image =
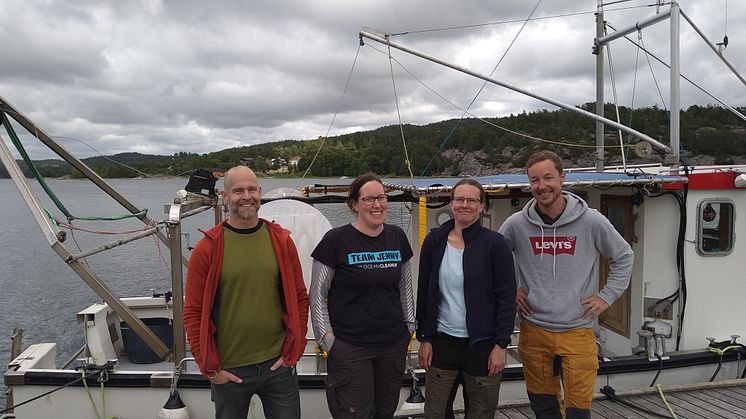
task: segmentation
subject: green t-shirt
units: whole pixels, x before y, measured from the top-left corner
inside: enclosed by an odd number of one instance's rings
[[[218,291],[219,310],[217,343],[220,357],[223,368],[235,368],[266,361],[280,356],[285,336],[285,329],[281,318],[280,281],[279,269],[267,227],[261,223],[255,229],[241,230],[224,225],[224,253]]]

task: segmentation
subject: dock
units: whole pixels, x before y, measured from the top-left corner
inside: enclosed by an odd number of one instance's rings
[[[738,379],[716,382],[691,384],[676,386],[660,386],[666,402],[663,401],[657,388],[649,388],[621,391],[614,394],[623,401],[614,401],[599,392],[594,399],[591,417],[595,419],[648,418],[673,417],[667,407],[666,401],[677,418],[746,418],[746,380]],[[531,419],[535,418],[526,399],[501,402],[494,417],[501,419]],[[465,418],[462,410],[456,414],[456,418]],[[641,407],[649,412],[638,409],[632,406]],[[405,416],[409,417],[424,417],[422,416]]]

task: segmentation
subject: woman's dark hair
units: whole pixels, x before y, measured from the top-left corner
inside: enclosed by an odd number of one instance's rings
[[[484,204],[486,199],[486,194],[481,184],[475,180],[470,178],[465,178],[458,181],[453,187],[451,191],[451,199],[455,198],[455,191],[458,186],[467,185],[473,186],[479,189],[480,201]]]
[[[367,183],[371,181],[377,182],[383,185],[381,178],[372,172],[367,172],[356,177],[350,185],[347,200],[347,204],[350,209],[354,211],[352,204],[357,201],[360,197],[360,189]]]

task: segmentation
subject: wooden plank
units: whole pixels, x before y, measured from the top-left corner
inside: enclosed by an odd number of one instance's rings
[[[703,403],[698,403],[695,398],[694,402],[689,400],[685,392],[673,392],[665,395],[671,406],[681,406],[687,409],[705,417],[710,418],[717,416],[722,417],[730,417],[729,412],[725,410],[721,409],[716,406],[707,405]]]
[[[727,417],[734,417],[739,416],[732,410],[736,410],[729,404],[716,399],[712,399],[704,402],[701,397],[697,397],[694,393],[698,393],[695,390],[690,392],[675,393],[677,397],[694,405],[699,406],[720,416]]]
[[[663,403],[658,404],[648,400],[642,397],[636,396],[638,397],[632,397],[628,398],[630,402],[634,403],[644,408],[656,413],[670,416],[670,413]]]
[[[746,396],[746,386],[735,386],[733,387],[728,387],[727,389],[732,391],[743,395]]]
[[[676,406],[672,405],[671,407],[676,415],[683,418],[703,418],[710,419],[711,415],[705,417],[681,406]],[[641,396],[639,397],[649,402],[657,405],[668,411],[667,407],[666,407],[664,402],[661,400],[659,395],[654,395],[649,395]],[[669,396],[666,394],[667,400]],[[671,402],[669,399],[669,405]]]
[[[728,399],[729,398],[741,401],[741,402],[746,401],[746,395],[742,392],[736,391],[737,387],[725,388],[713,389],[721,395],[720,397],[724,399]]]
[[[502,413],[507,417],[511,419],[525,419],[529,418],[521,413],[521,412],[514,408],[505,408],[507,409],[502,409],[501,412]]]
[[[712,390],[702,390],[700,391],[694,391],[690,393],[691,396],[703,401],[703,402],[715,405],[732,412],[734,417],[746,417],[746,408],[744,408],[744,400],[735,399],[729,395],[726,397],[722,397],[722,393]],[[742,399],[746,399],[745,395]]]
[[[624,418],[641,418],[640,414],[632,409],[625,406],[624,405],[611,400],[595,400],[592,407],[593,412],[598,413],[599,416],[611,419]]]
[[[529,405],[526,406],[515,406],[514,408],[528,418],[532,418],[535,416],[533,411]]]

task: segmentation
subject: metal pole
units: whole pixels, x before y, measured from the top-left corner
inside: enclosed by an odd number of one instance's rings
[[[386,39],[385,36],[381,36],[370,33],[368,28],[364,28],[358,35],[362,38],[366,38],[419,57],[438,64],[451,68],[455,70],[503,87],[564,109],[578,113],[593,120],[600,121],[609,126],[621,130],[647,142],[666,153],[670,153],[670,148],[658,141],[643,133],[628,127],[617,122],[554,99],[548,98],[512,85],[472,71],[460,66],[446,62],[410,48],[393,43]]]
[[[705,35],[690,19],[683,11],[679,10],[679,14],[685,19],[707,44],[733,73],[744,85],[746,85],[746,81],[736,69],[726,59],[723,55],[715,46]]]
[[[680,30],[679,6],[675,1],[671,3],[670,38],[670,50],[671,58],[670,81],[670,100],[671,104],[670,117],[670,141],[671,153],[666,162],[673,166],[678,167],[680,156],[680,56],[680,39],[679,41]]]
[[[28,207],[51,247],[84,281],[92,289],[114,310],[119,317],[129,325],[158,356],[165,357],[170,351],[141,320],[135,316],[129,308],[121,302],[103,282],[84,264],[79,261],[70,259],[71,253],[57,238],[51,222],[39,205],[29,187],[18,165],[6,145],[4,140],[0,136],[0,157],[7,170]]]
[[[182,254],[181,235],[181,202],[177,201],[171,207],[169,213],[168,232],[171,261],[171,275],[173,302],[173,326],[174,360],[175,363],[186,357],[186,339],[183,324],[183,308],[184,300],[183,271],[181,261]]]
[[[11,346],[10,361],[14,360],[21,354],[23,334],[23,329],[19,328],[14,328],[13,333],[11,337]],[[7,393],[6,402],[6,409],[11,409],[6,413],[14,413],[14,410],[10,408],[14,406],[13,386],[9,386]]]
[[[116,240],[101,246],[78,253],[70,255],[67,261],[71,261],[85,258],[122,245],[136,240],[156,234],[159,231],[157,227],[154,227],[121,239]]]
[[[596,19],[596,39],[594,51],[596,55],[596,114],[602,117],[604,116],[604,44],[597,41],[604,35],[604,17],[602,0],[598,0]],[[596,123],[596,171],[601,173],[604,169],[604,160],[605,156],[604,149],[604,124],[598,120]]]
[[[608,43],[611,41],[640,30],[648,26],[650,26],[663,20],[669,17],[671,13],[670,10],[663,13],[655,15],[649,18],[642,20],[638,22],[634,25],[623,29],[620,29],[610,34],[605,36],[601,36],[597,41],[602,45]]]

